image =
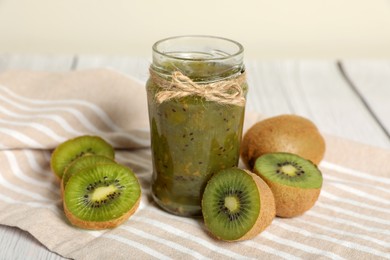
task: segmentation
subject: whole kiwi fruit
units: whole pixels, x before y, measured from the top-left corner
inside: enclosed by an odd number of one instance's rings
[[[244,163],[249,169],[253,169],[254,164],[257,158],[267,153],[280,152],[284,152],[296,154],[318,165],[323,158],[325,151],[325,142],[323,137],[315,125],[309,120],[303,117],[295,115],[281,115],[266,119],[255,124],[245,133],[240,149],[241,157]]]

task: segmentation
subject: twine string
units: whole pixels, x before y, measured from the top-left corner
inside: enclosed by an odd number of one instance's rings
[[[151,78],[162,90],[156,93],[155,97],[157,102],[160,104],[171,99],[177,99],[189,96],[198,96],[203,98],[207,101],[211,101],[226,105],[230,104],[233,105],[244,106],[246,101],[243,89],[242,88],[242,84],[245,80],[245,73],[242,74],[234,79],[224,80],[206,84],[197,84],[188,77],[178,71],[173,72],[171,81],[166,80],[158,76],[155,72],[151,70]]]

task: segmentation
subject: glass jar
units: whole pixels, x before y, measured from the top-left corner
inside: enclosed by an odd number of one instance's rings
[[[243,45],[229,39],[207,36],[181,36],[160,40],[153,45],[153,62],[150,67],[150,77],[146,84],[151,135],[152,158],[153,162],[152,195],[157,204],[167,211],[177,215],[186,216],[201,216],[201,199],[205,185],[211,176],[222,169],[237,166],[239,159],[239,148],[242,134],[247,86],[243,61]],[[222,98],[217,94],[210,98],[210,94],[213,90],[233,95],[233,100]],[[194,85],[202,92],[206,88],[210,90],[200,95],[196,93],[187,93],[187,88]],[[242,91],[239,95],[244,103],[235,104],[234,87]],[[163,91],[174,95],[163,101],[159,100]],[[178,81],[182,88],[171,90],[173,83]],[[179,80],[174,76],[178,71],[180,75]]]

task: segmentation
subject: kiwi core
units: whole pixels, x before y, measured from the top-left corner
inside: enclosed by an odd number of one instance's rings
[[[99,187],[95,189],[91,195],[91,200],[94,201],[100,201],[105,199],[108,197],[112,196],[117,190],[115,186],[114,185],[110,185],[105,187]]]
[[[234,196],[229,196],[225,198],[225,202],[224,205],[230,212],[234,212],[238,210],[239,208],[239,203],[240,205],[238,198]]]
[[[296,176],[297,169],[294,166],[290,165],[284,165],[286,166],[282,166],[280,170],[285,174],[289,175],[290,176]]]

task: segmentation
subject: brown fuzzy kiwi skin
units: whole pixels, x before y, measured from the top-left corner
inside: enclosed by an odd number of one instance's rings
[[[323,158],[326,148],[325,141],[315,125],[309,119],[294,115],[279,115],[281,116],[272,117],[259,122],[254,125],[245,133],[241,146],[241,157],[244,163],[249,169],[253,169],[254,164],[256,159],[262,155],[267,153],[278,152],[286,152],[296,154],[318,165]]]
[[[289,218],[301,215],[308,210],[313,207],[318,198],[320,194],[321,188],[312,189],[308,189],[288,186],[276,182],[272,182],[264,178],[265,181],[268,185],[272,191],[275,200],[276,212],[276,216],[285,218]],[[255,168],[255,173],[262,177],[261,173]]]
[[[227,242],[231,242],[247,240],[251,239],[256,236],[268,227],[272,222],[275,217],[275,203],[273,195],[270,188],[267,185],[260,177],[253,173],[247,170],[243,170],[252,177],[256,184],[260,199],[260,210],[259,215],[255,223],[251,229],[247,233],[241,237],[235,240],[226,240],[220,237],[215,235],[211,232],[208,227],[208,231],[211,235],[219,240],[222,240]]]
[[[139,206],[142,195],[141,193],[139,197],[139,198],[131,209],[120,217],[113,219],[109,221],[86,221],[78,218],[69,211],[66,206],[65,199],[63,205],[65,214],[67,218],[70,222],[73,225],[77,227],[85,229],[98,230],[113,228],[114,228],[126,221],[127,219],[135,213]]]
[[[64,191],[65,189],[63,180],[61,178],[60,184],[60,188],[61,198],[64,199]]]
[[[239,241],[251,239],[258,235],[270,225],[275,217],[276,212],[275,207],[276,209],[274,197],[271,190],[267,184],[260,177],[253,173],[246,170],[245,171],[252,177],[256,184],[260,195],[260,212],[258,217],[253,227],[243,236],[235,241]]]

